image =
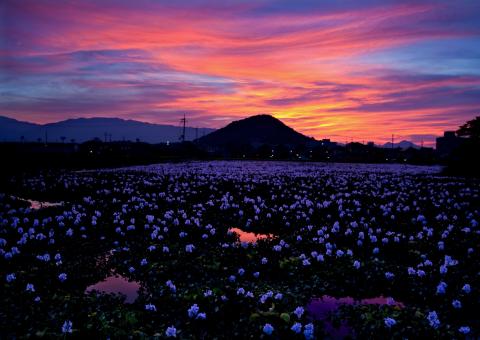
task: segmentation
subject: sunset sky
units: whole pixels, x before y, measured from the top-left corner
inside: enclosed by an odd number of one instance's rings
[[[0,114],[17,119],[43,123],[78,117],[116,117],[158,123],[176,124],[185,112],[191,126],[220,128],[233,120],[261,113],[271,114],[308,136],[343,141],[347,140],[385,142],[394,134],[400,139],[407,139],[432,145],[434,137],[480,114],[480,1],[297,1],[227,1],[7,1],[0,2]]]

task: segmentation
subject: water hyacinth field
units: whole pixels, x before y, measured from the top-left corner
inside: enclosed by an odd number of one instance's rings
[[[480,183],[476,180],[439,176],[439,168],[398,165],[380,165],[262,162],[235,162],[231,161],[165,164],[114,170],[75,172],[44,172],[28,177],[14,176],[0,195],[0,252],[1,296],[0,319],[1,338],[45,337],[146,338],[211,339],[418,338],[480,338]]]

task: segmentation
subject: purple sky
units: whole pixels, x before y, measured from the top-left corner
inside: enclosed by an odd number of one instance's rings
[[[0,114],[17,119],[43,123],[78,117],[118,117],[158,123],[176,124],[185,112],[192,126],[221,127],[232,120],[262,113],[271,114],[303,133],[318,138],[386,142],[393,132],[399,138],[432,144],[434,136],[480,114],[480,1],[169,1],[6,1],[0,3]]]

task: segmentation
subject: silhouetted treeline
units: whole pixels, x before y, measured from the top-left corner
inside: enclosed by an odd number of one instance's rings
[[[473,177],[480,177],[480,116],[477,116],[475,119],[468,121],[457,130],[457,135],[464,138],[463,142],[456,148],[452,152],[447,158],[447,163],[448,165],[445,170],[445,173],[449,175],[459,175]]]
[[[386,149],[358,143],[350,143],[344,146],[328,142],[318,142],[295,146],[262,144],[255,146],[247,144],[231,144],[220,150],[208,150],[192,142],[165,144],[151,144],[140,142],[103,142],[98,139],[80,144],[70,143],[52,143],[47,145],[43,143],[0,143],[0,151],[4,166],[0,170],[4,174],[9,174],[21,171],[34,171],[40,169],[85,169],[117,167],[157,163],[168,161],[201,160],[210,159],[239,159],[272,160],[319,161],[328,162],[365,162],[372,163],[395,162],[418,164],[432,164],[436,162],[434,150],[429,148],[404,150],[398,149]]]
[[[208,155],[199,149],[191,142],[167,144],[151,144],[140,142],[110,142],[106,143],[99,140],[93,140],[82,144],[68,143],[0,143],[0,154],[4,164],[0,169],[0,174],[7,175],[21,171],[26,172],[44,169],[82,169],[105,168],[158,163],[168,161],[180,161],[190,159],[205,159]]]
[[[215,158],[254,159],[319,161],[328,162],[389,163],[394,162],[399,163],[422,164],[434,164],[438,161],[433,148],[409,149],[403,150],[399,148],[389,149],[358,143],[349,143],[345,146],[334,143],[317,141],[313,143],[292,146],[286,145],[275,145],[263,144],[256,147],[248,144],[230,144],[219,150],[210,150],[210,154]]]

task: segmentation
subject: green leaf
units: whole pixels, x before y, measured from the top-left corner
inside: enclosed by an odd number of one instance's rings
[[[290,315],[287,313],[282,313],[281,315],[280,313],[280,318],[286,322],[287,323],[291,322],[290,321]]]
[[[259,319],[260,317],[261,316],[257,313],[254,313],[250,315],[249,320],[253,322]]]

